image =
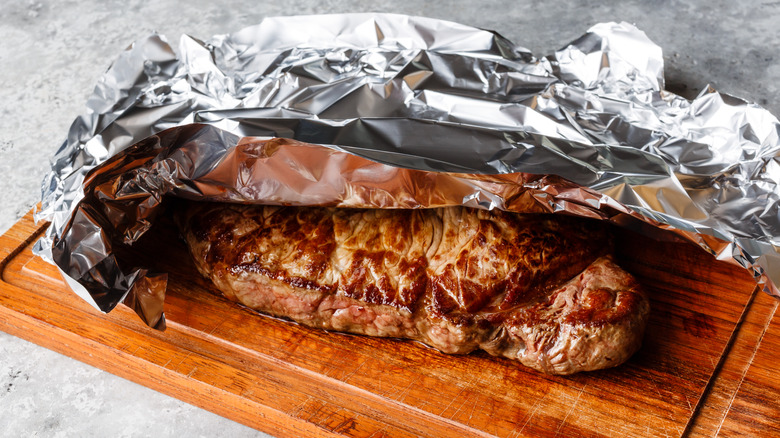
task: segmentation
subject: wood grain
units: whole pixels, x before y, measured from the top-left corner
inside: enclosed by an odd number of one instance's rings
[[[689,423],[687,432],[689,436],[704,437],[719,435],[724,421],[731,408],[746,374],[753,365],[759,345],[763,348],[762,337],[779,304],[777,300],[759,291],[755,291],[755,297],[747,306],[729,345],[715,373],[695,415]],[[751,420],[740,426],[744,432],[758,432]],[[770,357],[778,358],[777,349],[770,353]],[[744,433],[749,436],[765,436],[762,434]],[[774,406],[769,409],[776,414],[778,411]],[[743,428],[746,423],[751,425]]]
[[[764,327],[758,334],[760,344],[752,345],[754,354],[751,359],[750,365],[745,371],[741,379],[738,390],[730,401],[730,405],[723,421],[719,425],[718,434],[725,437],[758,436],[766,437],[780,436],[780,404],[780,381],[777,375],[780,365],[780,316],[776,312],[778,305],[777,300],[765,295],[757,297],[756,302],[771,309],[774,316],[768,326]]]
[[[655,241],[618,229],[620,263],[639,278],[651,296],[652,316],[642,350],[621,367],[567,377],[546,376],[507,360],[480,353],[463,356],[447,356],[413,342],[322,332],[254,313],[209,292],[211,286],[194,271],[184,248],[164,221],[135,247],[139,262],[170,274],[166,306],[167,330],[161,333],[144,326],[130,310],[121,306],[105,316],[69,292],[55,268],[32,255],[29,248],[37,229],[29,214],[0,239],[3,272],[0,287],[0,329],[277,436],[643,436],[679,436],[685,433],[712,435],[744,422],[744,416],[729,413],[726,401],[760,403],[743,394],[760,394],[745,386],[764,375],[750,368],[751,361],[761,360],[770,371],[776,348],[751,354],[763,329],[760,324],[774,312],[772,297],[759,295],[754,306],[755,283],[743,270],[713,260],[707,253],[687,244]],[[742,388],[724,383],[733,380],[730,372],[746,375]],[[765,415],[777,412],[773,405]]]

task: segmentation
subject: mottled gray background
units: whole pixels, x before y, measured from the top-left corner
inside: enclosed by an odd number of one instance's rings
[[[123,0],[119,1],[78,0],[58,1],[0,0],[0,206],[0,231],[5,231],[39,200],[39,184],[48,167],[48,159],[64,139],[69,125],[81,112],[97,80],[119,52],[135,40],[157,30],[175,45],[182,32],[204,39],[255,24],[265,16],[354,12],[391,12],[440,18],[495,30],[539,56],[547,55],[585,32],[593,24],[606,21],[627,21],[635,24],[664,49],[667,89],[692,99],[708,84],[719,90],[763,105],[774,114],[780,114],[780,55],[780,2],[749,1],[745,2],[696,0],[687,2],[660,0],[642,1],[561,1],[503,0],[494,2],[402,0],[391,2],[344,0],[294,0],[274,3],[194,0],[188,2]],[[266,436],[260,433],[0,332],[0,436],[77,436],[81,437],[182,436]]]

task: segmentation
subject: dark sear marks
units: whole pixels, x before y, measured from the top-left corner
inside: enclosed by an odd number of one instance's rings
[[[192,203],[178,220],[199,271],[212,280],[227,297],[262,312],[285,317],[314,327],[372,335],[415,339],[447,353],[466,353],[480,348],[494,355],[507,356],[546,373],[563,374],[603,368],[623,363],[639,347],[649,311],[648,301],[632,277],[610,260],[610,237],[603,223],[557,215],[527,215],[456,207],[418,210],[389,210],[259,206]]]

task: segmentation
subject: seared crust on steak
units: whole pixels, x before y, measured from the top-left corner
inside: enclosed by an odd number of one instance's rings
[[[177,218],[198,269],[228,298],[265,313],[288,318],[312,327],[376,336],[387,336],[418,340],[446,353],[467,353],[476,349],[515,359],[532,368],[553,374],[565,374],[619,365],[639,348],[649,312],[649,302],[634,279],[611,260],[608,232],[600,222],[555,215],[526,215],[458,207],[412,210],[340,209],[313,207],[288,207],[193,203]]]

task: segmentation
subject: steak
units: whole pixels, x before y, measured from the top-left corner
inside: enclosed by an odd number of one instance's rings
[[[405,210],[259,206],[201,203],[190,203],[177,219],[198,270],[228,298],[260,312],[290,319],[310,327],[375,336],[413,339],[446,353],[467,353],[477,349],[519,361],[525,365],[550,374],[566,374],[615,366],[627,360],[640,346],[649,312],[649,301],[634,278],[612,261],[609,231],[603,222],[557,215],[530,215],[457,207]]]

